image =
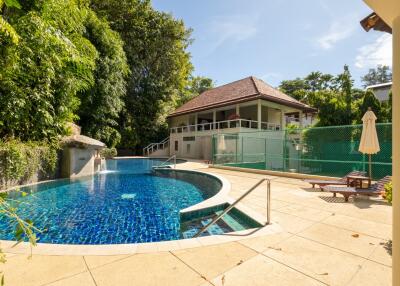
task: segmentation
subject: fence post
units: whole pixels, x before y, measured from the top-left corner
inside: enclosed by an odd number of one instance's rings
[[[244,161],[244,138],[242,135],[242,142],[241,146],[242,144],[241,149],[241,163],[245,162]]]
[[[215,134],[213,134],[212,137],[212,158],[211,156],[213,164],[217,163],[216,160],[216,152],[215,148],[216,150],[215,138]]]
[[[235,146],[236,144],[235,149],[236,149],[235,154],[235,161],[237,165],[238,162],[238,139],[239,139],[238,135],[236,135]]]
[[[265,151],[264,149],[265,153],[265,170],[267,170],[267,138],[265,138]]]

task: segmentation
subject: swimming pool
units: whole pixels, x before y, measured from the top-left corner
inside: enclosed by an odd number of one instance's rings
[[[162,164],[163,160],[138,159],[106,160],[107,170],[93,176],[76,179],[60,180],[22,188],[21,191],[28,192],[28,196],[21,196],[21,192],[10,192],[9,198],[18,201],[18,214],[23,218],[28,218],[32,220],[35,226],[41,230],[37,235],[40,243],[73,244],[113,244],[151,242],[181,239],[179,211],[211,197],[217,193],[221,187],[221,182],[216,178],[206,174],[179,174],[179,176],[158,176],[151,172],[152,167]],[[14,225],[3,217],[0,221],[0,239],[7,240],[13,240]]]

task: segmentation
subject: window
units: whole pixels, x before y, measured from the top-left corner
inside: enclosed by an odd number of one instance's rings
[[[174,145],[175,149],[175,151],[178,151],[178,141],[175,141]]]

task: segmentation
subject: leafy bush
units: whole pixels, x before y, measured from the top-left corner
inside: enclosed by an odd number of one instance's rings
[[[390,203],[392,203],[392,189],[393,187],[392,182],[390,182],[385,185],[385,199]]]
[[[101,158],[102,157],[108,159],[110,159],[116,156],[117,156],[117,152],[116,148],[112,147],[114,148],[105,148],[100,151]]]
[[[3,141],[5,142],[0,141],[0,188],[8,187],[11,183],[22,183],[26,182],[36,174],[40,177],[48,177],[55,171],[57,163],[57,151],[58,147],[54,145],[45,143],[35,143],[33,142],[23,143],[17,140]]]
[[[295,134],[299,132],[300,128],[298,125],[291,123],[290,123],[286,125],[286,129],[288,133],[289,134]]]

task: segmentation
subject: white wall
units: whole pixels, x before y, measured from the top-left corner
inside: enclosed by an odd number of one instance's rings
[[[85,176],[89,175],[93,175],[95,171],[95,160],[96,150],[92,149],[80,148],[70,148],[68,147],[63,150],[63,160],[61,170],[62,177],[70,178]]]

